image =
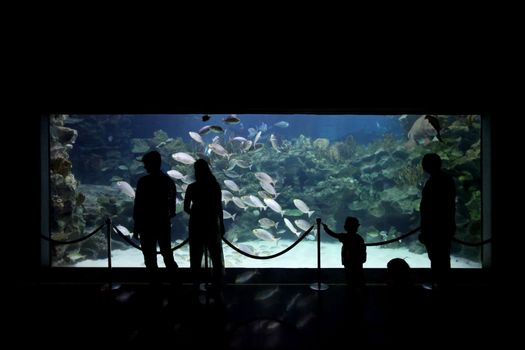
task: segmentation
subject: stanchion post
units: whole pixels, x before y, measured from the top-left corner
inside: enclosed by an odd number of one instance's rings
[[[107,284],[102,288],[110,291],[114,289],[117,289],[121,286],[118,284],[114,284],[112,280],[112,267],[111,246],[111,240],[112,222],[110,218],[108,217],[105,221],[106,225],[107,241],[107,246],[108,268],[108,280]]]
[[[321,234],[320,230],[321,222],[321,218],[317,218],[316,220],[317,226],[317,283],[311,283],[310,288],[314,290],[320,291],[328,289],[328,285],[320,282],[321,278],[321,255],[320,238]]]
[[[209,270],[208,272],[209,267],[208,254],[208,249],[206,245],[205,244],[204,251],[205,265],[203,277],[204,277],[204,283],[200,284],[200,290],[205,292],[205,305],[209,305],[210,302],[209,297],[210,297],[208,292],[210,288],[209,281],[208,282],[209,276]]]
[[[112,223],[110,218],[109,217],[106,219],[107,233],[107,250],[108,264],[108,268],[110,272],[110,278],[111,276],[112,263],[111,256],[111,227]],[[111,283],[111,278],[109,282]]]
[[[208,253],[207,246],[205,246],[204,249],[204,253],[205,265],[204,270],[201,276],[199,276],[204,278],[204,282],[200,284],[200,287],[201,291],[206,291],[208,288],[208,266],[209,268],[208,261]]]

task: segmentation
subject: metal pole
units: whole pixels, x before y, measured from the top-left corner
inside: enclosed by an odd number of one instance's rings
[[[209,273],[208,269],[209,269],[208,255],[208,251],[207,244],[205,244],[204,247],[204,252],[205,264],[204,275],[203,273],[204,279],[205,279],[203,284],[201,284],[201,290],[205,291],[205,304],[208,305],[210,301],[209,298],[210,297],[208,292],[209,288],[208,277],[209,279]]]
[[[208,286],[208,278],[209,270],[208,272],[209,267],[208,260],[208,253],[207,246],[204,247],[205,266],[205,272],[204,277],[205,275],[205,283],[206,289]]]
[[[208,252],[207,247],[205,244],[203,248],[204,249],[204,253],[205,265],[204,270],[200,277],[202,277],[204,278],[204,282],[202,283],[200,283],[200,289],[201,291],[205,291],[208,290]]]
[[[321,258],[320,249],[321,251],[320,242],[320,233],[321,218],[317,218],[316,220],[317,226],[317,283],[312,283],[310,286],[311,289],[319,291],[328,289],[328,285],[320,282],[321,276]]]
[[[112,267],[111,252],[111,219],[109,218],[106,219],[107,231],[107,248],[108,264],[108,268],[110,272],[109,275],[111,278],[111,272]],[[111,279],[109,281],[111,284]]]
[[[320,229],[321,219],[319,218],[316,219],[317,225],[317,274],[318,286],[318,290],[320,290],[320,276],[321,264],[320,245]]]
[[[112,279],[112,268],[111,247],[111,237],[112,223],[110,218],[108,217],[105,221],[107,229],[107,246],[108,268],[108,282],[106,286],[107,290],[111,290],[120,288],[120,284],[113,284]]]

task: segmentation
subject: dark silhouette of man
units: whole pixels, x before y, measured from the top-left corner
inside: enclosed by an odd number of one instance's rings
[[[419,237],[420,242],[425,245],[431,264],[431,271],[433,287],[446,287],[450,282],[450,276],[451,264],[450,260],[451,242],[456,230],[455,215],[455,204],[456,192],[454,180],[451,176],[441,170],[442,163],[441,158],[435,153],[425,154],[422,160],[422,169],[430,175],[423,188],[420,209],[421,233]]]
[[[171,220],[176,214],[176,188],[172,179],[161,171],[161,157],[159,152],[155,151],[147,152],[141,159],[148,174],[140,178],[137,184],[133,215],[134,223],[134,238],[141,240],[141,246],[144,257],[144,261],[152,282],[159,283],[157,257],[157,242],[166,267],[170,270],[171,280],[175,279],[178,266],[174,259],[171,247]]]
[[[342,263],[345,267],[345,272],[348,286],[352,288],[363,288],[365,285],[365,280],[363,266],[367,259],[366,246],[362,237],[357,232],[358,228],[360,225],[358,219],[354,217],[348,216],[345,221],[344,229],[346,230],[346,233],[336,233],[329,229],[327,225],[323,223],[323,227],[326,233],[339,240],[342,244],[341,255]]]
[[[207,162],[203,159],[199,159],[194,163],[195,181],[187,187],[184,202],[184,211],[190,215],[189,224],[190,266],[192,271],[193,277],[194,288],[198,288],[199,276],[201,272],[201,264],[204,250],[208,248],[213,267],[213,282],[216,292],[221,293],[224,270],[224,261],[222,247],[222,237],[225,232],[224,226],[221,189],[215,177],[212,173]]]

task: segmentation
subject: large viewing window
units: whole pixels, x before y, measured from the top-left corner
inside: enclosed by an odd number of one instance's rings
[[[400,115],[241,114],[177,115],[52,115],[47,117],[43,137],[49,159],[43,191],[50,204],[45,206],[44,234],[57,241],[73,241],[86,236],[110,218],[123,234],[132,238],[134,193],[138,179],[146,173],[140,158],[148,151],[158,150],[162,157],[162,168],[175,182],[177,190],[177,215],[172,220],[172,242],[174,247],[188,237],[188,215],[181,209],[186,188],[193,180],[192,160],[202,158],[207,160],[223,191],[223,205],[227,240],[241,250],[253,255],[268,256],[286,249],[314,224],[312,232],[291,250],[273,259],[264,260],[247,258],[224,243],[225,267],[292,268],[317,268],[317,217],[335,232],[342,232],[346,216],[355,216],[360,222],[359,233],[367,243],[391,240],[419,227],[419,209],[422,187],[428,177],[421,168],[421,159],[425,153],[438,153],[443,160],[443,167],[455,180],[457,192],[456,206],[457,240],[474,243],[482,241],[482,117],[478,115],[433,115],[440,125],[430,123],[426,114]],[[97,234],[73,244],[44,243],[43,248],[51,266],[72,267],[107,267],[106,228]],[[385,268],[388,261],[395,257],[403,258],[413,267],[425,268],[430,266],[427,254],[416,233],[401,240],[388,244],[368,247],[365,268]],[[112,267],[144,267],[142,253],[115,232],[112,241]],[[454,242],[452,248],[452,268],[480,268],[484,259],[483,246],[471,246]],[[341,268],[341,243],[327,235],[321,230],[321,267]],[[180,267],[189,267],[188,244],[173,252]],[[159,254],[159,266],[165,266]]]

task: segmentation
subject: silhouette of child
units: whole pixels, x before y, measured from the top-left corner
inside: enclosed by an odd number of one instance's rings
[[[326,224],[322,224],[326,233],[339,240],[342,244],[341,255],[342,263],[345,267],[346,278],[348,286],[355,288],[361,288],[365,286],[365,281],[363,265],[366,261],[366,246],[362,237],[357,232],[357,230],[360,225],[358,219],[354,217],[348,216],[345,221],[344,229],[346,230],[346,233],[336,233],[329,229]]]

